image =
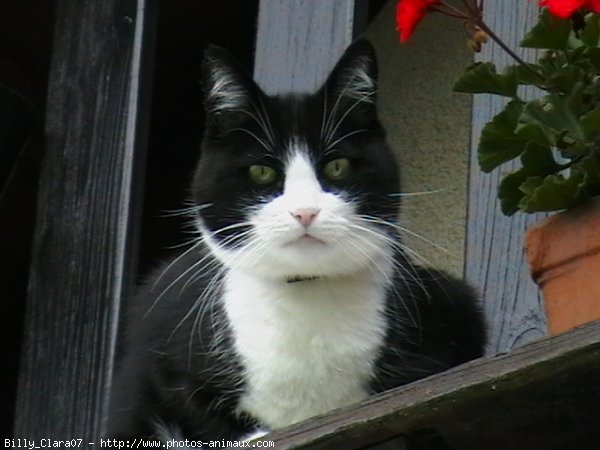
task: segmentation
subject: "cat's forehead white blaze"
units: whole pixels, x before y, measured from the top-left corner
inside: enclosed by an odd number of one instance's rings
[[[309,157],[306,144],[298,140],[292,140],[289,145],[289,156],[286,163],[285,170],[285,178],[283,194],[286,198],[290,208],[318,207],[319,196],[323,194],[323,190],[318,180],[313,166]]]

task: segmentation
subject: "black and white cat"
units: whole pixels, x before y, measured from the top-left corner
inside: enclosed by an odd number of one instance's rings
[[[257,429],[276,429],[349,404],[480,356],[484,345],[484,324],[470,287],[440,271],[419,268],[410,261],[397,231],[398,167],[376,115],[376,62],[372,46],[359,40],[348,48],[322,88],[314,95],[266,96],[225,51],[213,46],[205,53],[204,80],[207,125],[192,190],[194,206],[189,209],[199,233],[194,245],[158,271],[137,296],[129,320],[129,347],[114,389],[108,435],[121,438],[178,436],[193,439],[231,439],[253,433]]]

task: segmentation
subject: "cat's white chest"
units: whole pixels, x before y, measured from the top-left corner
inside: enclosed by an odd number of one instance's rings
[[[373,372],[373,365],[385,336],[384,301],[384,284],[370,273],[343,281],[316,280],[291,283],[266,281],[237,272],[227,274],[225,299],[226,311],[232,326],[236,348],[245,368],[246,389],[238,405],[239,411],[245,411],[260,419],[266,427],[279,428],[367,398],[367,384]]]

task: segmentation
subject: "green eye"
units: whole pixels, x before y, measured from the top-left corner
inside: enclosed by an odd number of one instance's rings
[[[331,180],[336,181],[341,180],[347,177],[350,173],[350,161],[346,158],[339,158],[333,160],[326,164],[323,170],[325,176]]]
[[[277,175],[276,171],[272,168],[268,166],[262,165],[253,165],[249,167],[249,175],[252,181],[258,184],[263,185],[271,184],[276,179]]]

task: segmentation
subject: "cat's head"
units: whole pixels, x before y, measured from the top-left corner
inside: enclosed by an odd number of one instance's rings
[[[376,61],[373,47],[365,41],[357,41],[348,48],[320,90],[311,95],[266,96],[223,48],[211,47],[206,51],[203,72],[207,121],[200,160],[193,184],[194,201],[201,207],[199,225],[205,239],[212,251],[225,265],[272,278],[329,277],[349,275],[367,270],[376,270],[391,254],[391,243],[388,235],[394,228],[381,222],[395,222],[397,204],[394,195],[399,189],[397,163],[385,140],[385,135],[376,114]]]

